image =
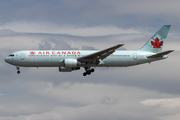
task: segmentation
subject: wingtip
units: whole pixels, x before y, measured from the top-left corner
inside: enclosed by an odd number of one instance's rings
[[[125,44],[119,44],[116,46],[123,46]]]

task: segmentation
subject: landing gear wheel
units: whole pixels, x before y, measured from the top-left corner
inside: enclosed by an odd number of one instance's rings
[[[17,74],[20,74],[20,69],[19,71],[20,67],[16,66],[17,72]]]
[[[17,74],[20,74],[20,71],[17,71]]]
[[[84,67],[86,72],[83,73],[83,76],[89,75],[95,71],[95,69],[94,68],[90,69],[90,67]]]
[[[89,71],[94,72],[95,70],[93,68]]]
[[[88,74],[85,72],[84,71],[83,76],[86,76]]]
[[[87,73],[89,76],[91,74],[91,70],[88,70]]]

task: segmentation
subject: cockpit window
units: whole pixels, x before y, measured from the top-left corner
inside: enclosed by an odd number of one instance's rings
[[[9,56],[14,57],[14,54],[10,54]]]

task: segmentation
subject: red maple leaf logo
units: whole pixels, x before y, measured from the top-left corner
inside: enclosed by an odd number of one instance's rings
[[[162,44],[163,46],[163,41],[161,41],[157,38],[153,41],[151,41],[151,46],[152,44],[153,48],[161,48]]]
[[[36,53],[33,51],[28,52],[31,54],[29,55],[34,55]]]

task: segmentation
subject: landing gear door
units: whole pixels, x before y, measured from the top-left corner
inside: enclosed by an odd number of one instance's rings
[[[26,54],[22,53],[20,55],[21,60],[24,60],[25,59],[25,55]]]

